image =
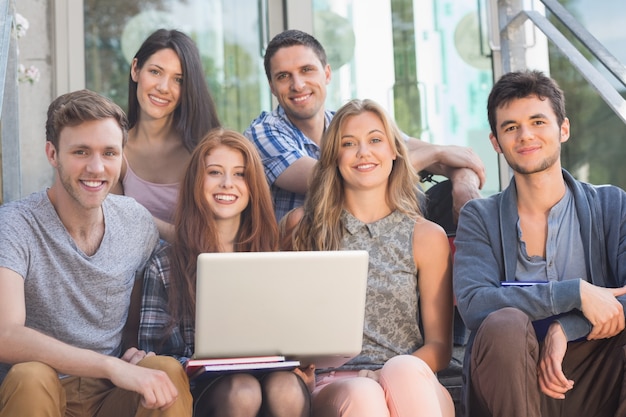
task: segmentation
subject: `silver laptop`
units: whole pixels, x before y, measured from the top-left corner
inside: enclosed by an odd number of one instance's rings
[[[313,362],[318,369],[340,366],[360,353],[362,344],[365,297],[368,271],[368,253],[364,251],[306,251],[292,252],[205,253],[198,256],[195,349],[195,359],[280,355],[289,360],[299,360],[303,366]]]

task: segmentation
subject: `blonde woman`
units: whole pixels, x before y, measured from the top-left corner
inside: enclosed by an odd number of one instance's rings
[[[371,100],[352,100],[337,111],[322,140],[321,153],[304,207],[289,213],[282,224],[286,249],[305,250],[368,250],[370,258],[363,345],[361,354],[338,369],[319,370],[312,400],[313,416],[325,417],[344,416],[364,417],[397,416],[454,416],[453,402],[447,390],[438,382],[435,373],[448,365],[452,347],[452,288],[449,244],[445,232],[437,225],[423,218],[418,205],[418,178],[407,157],[407,150],[399,130],[381,107]],[[419,326],[420,317],[423,324],[423,334]]]

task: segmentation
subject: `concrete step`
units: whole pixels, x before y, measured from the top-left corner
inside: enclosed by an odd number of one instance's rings
[[[456,412],[456,416],[460,416],[460,406],[462,382],[462,369],[465,350],[463,346],[455,346],[453,350],[453,355],[448,367],[437,374],[439,380],[442,385],[448,389],[454,402]]]

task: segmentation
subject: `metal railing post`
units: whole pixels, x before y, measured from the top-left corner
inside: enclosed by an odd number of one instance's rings
[[[18,65],[17,52],[17,37],[13,29],[15,8],[13,0],[0,0],[0,60],[0,131],[2,162],[2,203],[21,198],[21,173],[19,127],[19,98],[17,69]]]
[[[526,50],[526,44],[524,30],[524,24],[529,21],[546,36],[551,43],[556,46],[598,93],[614,112],[626,123],[626,101],[617,90],[607,79],[544,15],[533,10],[524,10],[522,0],[498,0],[498,14],[500,33],[500,51],[503,73],[527,68],[525,56]],[[606,48],[581,25],[576,21],[570,13],[555,0],[540,0],[582,43],[622,84],[626,85],[626,67],[608,52]],[[502,74],[493,74],[498,77]]]
[[[526,10],[524,0],[490,0],[489,16],[490,42],[494,58],[494,78],[498,79],[502,74],[528,68],[526,54],[528,46],[525,24],[529,21],[534,25],[532,30],[539,29],[547,39],[563,53],[574,67],[588,82],[621,120],[626,124],[626,101],[619,92],[609,81],[574,45],[560,30],[556,28],[544,14],[534,10]],[[618,60],[556,0],[539,0],[582,44],[616,79],[626,86],[626,66]],[[501,157],[500,162],[500,182],[503,186],[508,183],[511,173]],[[498,35],[494,33],[496,27],[499,31]]]
[[[503,73],[524,69],[527,67],[526,62],[525,49],[526,41],[523,29],[523,25],[511,25],[510,23],[523,9],[523,0],[498,0],[498,12],[502,68]]]

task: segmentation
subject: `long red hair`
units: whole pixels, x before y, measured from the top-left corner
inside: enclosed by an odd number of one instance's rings
[[[262,163],[255,147],[247,138],[235,131],[219,128],[210,131],[201,141],[193,152],[181,185],[175,217],[175,238],[170,248],[171,274],[169,292],[169,305],[174,323],[195,323],[196,278],[197,258],[200,253],[220,251],[214,215],[209,206],[203,190],[206,175],[205,159],[217,146],[224,146],[241,152],[244,158],[244,176],[250,194],[249,203],[242,213],[239,227],[236,235],[234,247],[236,252],[278,251],[278,228],[275,219],[270,191],[265,176]]]

